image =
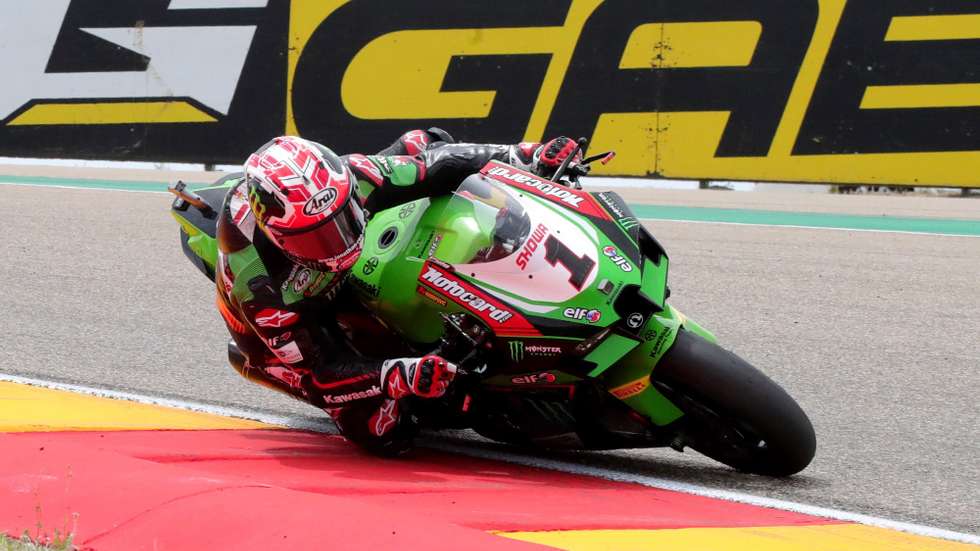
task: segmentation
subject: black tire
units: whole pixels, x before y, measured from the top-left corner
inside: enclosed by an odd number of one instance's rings
[[[681,330],[673,346],[665,355],[652,374],[652,382],[686,414],[678,421],[681,442],[709,457],[741,471],[772,476],[788,476],[803,470],[811,461],[816,451],[816,438],[811,422],[793,398],[777,384],[757,369],[736,355],[689,331]]]

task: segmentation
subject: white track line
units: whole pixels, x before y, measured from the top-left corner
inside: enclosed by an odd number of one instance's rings
[[[0,181],[0,185],[5,185],[27,187],[54,189],[82,190],[93,191],[107,191],[133,193],[168,194],[170,193],[166,191],[152,190],[134,190],[103,187],[96,187],[76,186],[52,184],[46,184],[28,183]],[[147,185],[159,185],[159,182],[146,182]]]
[[[296,416],[285,416],[271,414],[257,410],[222,407],[204,403],[166,398],[120,391],[25,377],[0,373],[0,382],[9,382],[65,391],[94,396],[174,408],[235,418],[252,420],[274,425],[333,434],[337,432],[328,419],[324,418],[324,423],[316,423],[307,418]]]
[[[644,486],[810,515],[880,527],[923,536],[980,545],[980,536],[850,512],[718,489],[661,478],[556,460],[528,456],[519,453],[495,450],[478,449],[426,438],[423,447],[457,454],[615,481],[638,484]],[[329,425],[316,423],[301,417],[281,416],[255,410],[221,407],[203,403],[165,398],[4,374],[0,373],[0,381],[24,384],[91,395],[259,421],[299,429],[335,434],[337,429]]]
[[[672,222],[690,224],[708,224],[742,226],[774,228],[783,228],[820,230],[896,234],[953,237],[979,238],[980,235],[928,232],[895,230],[886,230],[872,229],[817,226],[773,224],[715,221],[662,219],[660,218],[639,218],[639,220],[649,222]],[[980,226],[980,220],[976,220],[978,226]]]
[[[442,451],[545,469],[640,485],[729,501],[794,512],[814,516],[857,523],[891,529],[918,535],[980,545],[980,536],[856,513],[707,487],[673,480],[562,461],[536,457],[510,452],[470,448],[456,444],[429,440],[426,447]]]
[[[896,234],[934,236],[980,238],[978,235],[891,230],[863,229],[819,226],[768,224],[736,222],[689,220],[682,220],[640,217],[639,220],[647,222],[661,222],[695,224],[708,224],[776,228],[783,228],[838,231]],[[63,185],[56,185],[10,182],[0,181],[0,185],[9,185],[30,187],[97,191],[113,191],[135,193],[168,194],[170,192],[153,190],[128,190],[111,188],[89,187],[78,187]],[[976,222],[980,225],[980,219]]]

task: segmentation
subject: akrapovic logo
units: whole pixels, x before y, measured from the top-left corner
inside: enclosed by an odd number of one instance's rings
[[[487,171],[487,174],[500,177],[507,180],[532,187],[548,197],[554,197],[562,202],[575,207],[579,207],[583,200],[583,198],[575,194],[563,186],[544,181],[526,174],[517,172],[507,168],[497,166]]]
[[[448,277],[439,268],[428,267],[426,272],[422,277],[423,281],[457,299],[475,311],[487,313],[489,318],[499,323],[504,323],[512,317],[513,313],[508,310],[496,307],[479,296],[469,291],[455,279]]]

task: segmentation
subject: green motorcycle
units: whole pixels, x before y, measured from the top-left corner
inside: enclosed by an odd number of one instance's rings
[[[567,165],[550,181],[499,162],[491,162],[478,173],[466,178],[451,196],[420,200],[374,214],[367,227],[363,252],[348,280],[365,308],[396,338],[415,350],[438,353],[460,366],[460,374],[446,398],[413,402],[413,412],[427,428],[470,428],[492,440],[534,448],[589,449],[671,447],[682,452],[685,446],[741,471],[776,476],[789,476],[807,467],[816,451],[815,435],[807,415],[782,388],[744,360],[717,345],[714,336],[667,303],[668,254],[615,192],[588,193],[559,181]],[[180,189],[172,211],[182,228],[181,239],[188,257],[212,278],[214,261],[214,216],[227,188],[220,186],[192,193]]]

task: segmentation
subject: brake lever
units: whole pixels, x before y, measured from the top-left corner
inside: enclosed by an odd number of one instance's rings
[[[581,164],[588,165],[596,161],[600,161],[601,164],[605,165],[615,158],[616,154],[615,150],[606,152],[591,156],[584,159]]]

